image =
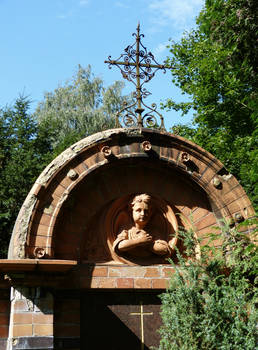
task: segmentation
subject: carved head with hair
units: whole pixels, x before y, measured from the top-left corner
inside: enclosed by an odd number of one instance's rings
[[[147,194],[140,194],[135,196],[130,204],[132,209],[136,203],[139,203],[143,202],[149,205],[150,207],[151,201],[151,196]]]
[[[145,226],[149,220],[151,215],[152,210],[151,203],[151,196],[147,194],[141,194],[135,196],[130,204],[130,209],[131,207],[133,221],[137,224],[140,224],[140,226]]]

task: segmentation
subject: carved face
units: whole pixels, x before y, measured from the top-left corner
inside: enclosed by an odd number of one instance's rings
[[[132,209],[132,215],[134,222],[142,225],[148,224],[147,223],[150,217],[150,208],[148,204],[144,202],[138,202],[136,203],[135,203]]]

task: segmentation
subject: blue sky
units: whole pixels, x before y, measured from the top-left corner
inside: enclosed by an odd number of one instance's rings
[[[115,60],[128,45],[134,42],[132,34],[136,29],[139,20],[141,25],[141,31],[145,36],[142,41],[147,50],[152,52],[158,62],[162,63],[169,53],[166,47],[169,39],[178,40],[184,32],[194,27],[196,17],[204,4],[204,0],[0,0],[0,34],[1,42],[0,77],[1,81],[0,98],[0,106],[11,105],[21,92],[32,99],[32,111],[43,98],[45,92],[52,91],[72,76],[75,72],[78,64],[84,67],[90,64],[95,75],[102,77],[107,87],[116,80],[123,80],[119,70],[115,67],[110,70],[104,62],[110,54]],[[186,98],[180,95],[180,91],[172,85],[170,71],[165,74],[158,72],[153,80],[145,86],[153,93],[146,100],[147,104],[163,101],[172,96],[179,101]],[[177,122],[187,122],[191,117],[182,119],[176,112],[163,113],[168,127]],[[126,81],[125,94],[133,90],[133,85]]]

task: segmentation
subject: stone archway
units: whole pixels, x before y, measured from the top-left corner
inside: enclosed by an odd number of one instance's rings
[[[169,255],[174,260],[173,245],[183,250],[183,242],[177,239],[177,228],[181,226],[188,227],[191,223],[195,226],[197,237],[203,237],[212,230],[214,225],[221,226],[221,219],[230,220],[232,225],[255,214],[251,204],[242,187],[232,175],[228,173],[221,162],[200,147],[176,135],[149,129],[113,129],[90,136],[74,144],[54,160],[42,173],[37,180],[24,203],[17,219],[10,244],[8,261],[1,261],[0,268],[7,276],[14,289],[12,302],[9,340],[16,339],[12,349],[19,349],[19,341],[23,349],[29,349],[40,341],[45,342],[47,348],[53,348],[53,341],[57,342],[55,348],[79,348],[80,340],[80,325],[84,324],[80,315],[86,306],[85,296],[115,291],[141,293],[157,294],[166,288],[169,277],[173,270],[166,259]],[[147,194],[151,199],[150,217],[145,229],[168,247],[166,253],[159,254],[152,248],[139,257],[133,254],[127,255],[116,250],[114,243],[123,230],[129,230],[132,225],[132,214],[127,207],[138,194]],[[32,320],[31,327],[23,328],[24,324],[15,324],[16,313],[25,313],[27,318]],[[136,302],[129,303],[121,302],[118,314],[127,305],[129,311]],[[29,329],[30,334],[17,333],[17,329]],[[110,302],[112,311],[118,305],[116,301]],[[38,321],[41,316],[44,327],[40,328]],[[146,339],[146,346],[151,346],[151,339]],[[19,311],[17,305],[21,305],[25,308]],[[220,244],[219,238],[214,244]]]
[[[201,234],[219,219],[223,218],[237,221],[252,215],[253,211],[249,200],[241,186],[233,176],[227,173],[222,164],[213,156],[196,145],[178,136],[144,129],[140,134],[138,129],[116,129],[94,135],[79,142],[65,151],[48,166],[35,183],[22,208],[16,223],[9,251],[9,258],[18,258],[35,257],[35,248],[43,249],[47,258],[54,258],[56,253],[59,258],[76,259],[75,253],[61,253],[58,247],[58,240],[64,245],[64,235],[61,230],[67,229],[66,236],[70,230],[67,213],[72,211],[75,224],[70,222],[78,237],[77,245],[85,233],[84,229],[95,215],[99,216],[104,207],[123,196],[143,192],[155,194],[164,199],[181,213],[187,217],[192,210],[194,223]],[[144,149],[144,141],[150,142],[150,150]]]

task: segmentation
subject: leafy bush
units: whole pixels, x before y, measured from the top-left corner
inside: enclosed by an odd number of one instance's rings
[[[257,290],[255,283],[257,260],[257,247],[254,240],[255,232],[254,228],[252,234],[247,234],[242,224],[236,228],[230,228],[226,223],[222,230],[222,244],[217,247],[210,246],[213,240],[218,238],[217,235],[210,235],[210,242],[202,247],[202,241],[195,238],[194,229],[180,233],[186,245],[184,255],[178,251],[177,255],[179,263],[176,265],[171,261],[175,269],[175,273],[171,278],[169,290],[161,296],[162,302],[162,313],[163,325],[160,330],[161,338],[159,350],[214,350],[255,350],[255,338],[257,323],[257,314],[254,306],[257,301]],[[196,248],[200,244],[201,254],[196,257]],[[249,221],[244,223],[254,227],[254,223]]]

